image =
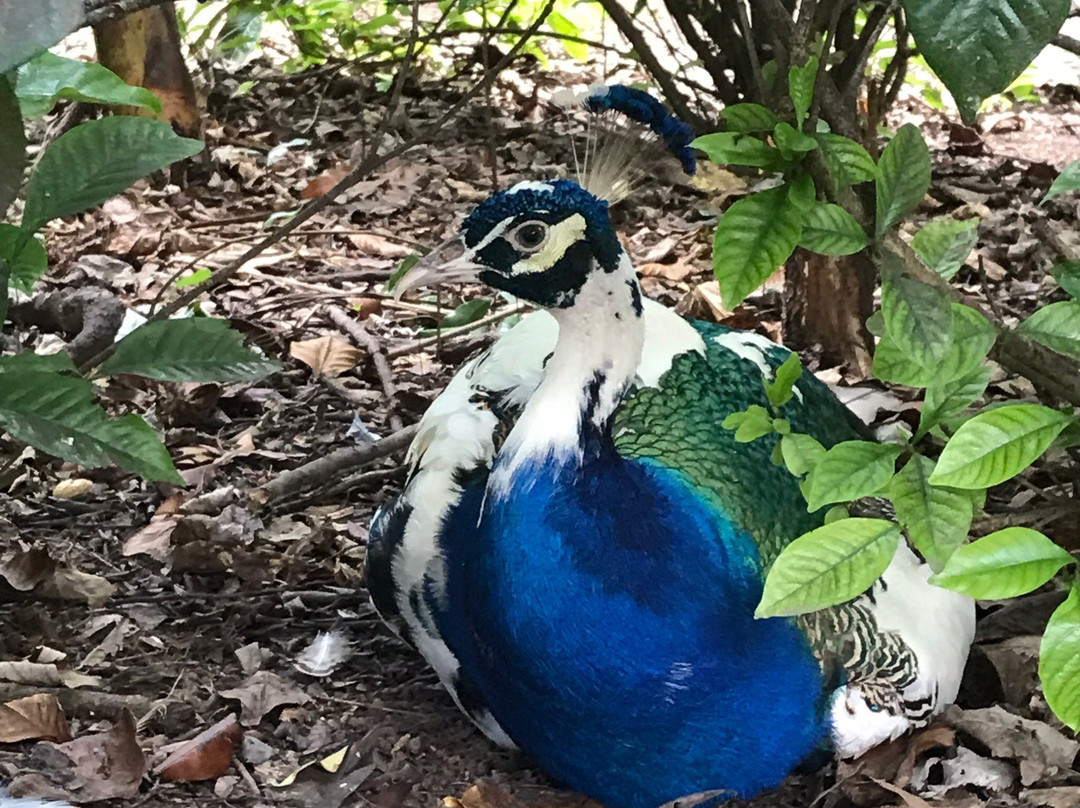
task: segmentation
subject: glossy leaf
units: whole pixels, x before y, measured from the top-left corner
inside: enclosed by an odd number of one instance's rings
[[[931,583],[980,599],[1000,599],[1014,597],[1030,592],[1046,583],[1065,565],[1074,560],[1069,553],[1038,531],[1024,527],[1009,527],[988,535],[955,551],[942,571],[930,577]]]
[[[1060,194],[1072,192],[1080,189],[1080,160],[1076,160],[1066,166],[1054,181],[1043,198],[1042,202],[1045,202]]]
[[[810,435],[799,433],[784,434],[779,444],[782,459],[789,472],[798,477],[802,477],[812,471],[818,461],[825,455],[826,450],[822,444]]]
[[[280,365],[255,353],[245,345],[240,334],[229,327],[226,321],[214,318],[193,317],[147,323],[137,328],[117,343],[114,352],[100,367],[100,372],[107,375],[129,374],[171,382],[240,382],[260,379],[276,371]]]
[[[815,511],[827,504],[850,501],[879,492],[889,481],[894,474],[895,462],[902,450],[898,445],[874,443],[867,441],[844,441],[830,448],[818,461],[807,479],[805,490],[808,511]]]
[[[966,374],[945,382],[933,382],[927,386],[916,438],[920,437],[937,425],[959,413],[979,399],[985,391],[991,376],[989,367],[981,365],[974,368]]]
[[[1015,404],[1001,407],[981,413],[964,423],[948,442],[930,479],[931,484],[961,488],[987,488],[1015,476],[1029,465],[1045,451],[1057,436],[1072,420],[1070,416],[1044,406],[1035,404]]]
[[[952,278],[961,268],[977,242],[979,221],[977,217],[961,220],[946,217],[933,220],[922,227],[912,239],[911,246],[925,264],[945,279]]]
[[[124,105],[141,107],[157,113],[162,109],[159,99],[147,89],[126,84],[120,77],[101,64],[65,58],[45,51],[18,69],[17,95],[23,115],[27,117],[40,117],[48,113],[59,100],[67,100],[112,105]]]
[[[935,571],[940,571],[951,556],[964,542],[967,537],[973,517],[973,507],[971,499],[966,492],[931,485],[928,480],[935,466],[934,460],[915,454],[889,483],[887,493],[895,508],[897,520],[906,531],[910,540]]]
[[[828,255],[847,255],[855,253],[864,248],[868,242],[865,232],[852,215],[839,205],[819,202],[808,209],[804,218],[800,246],[817,253]]]
[[[474,298],[459,305],[440,322],[440,328],[451,328],[470,324],[480,319],[490,310],[491,300],[486,298]]]
[[[1,219],[16,197],[21,186],[23,173],[26,163],[26,146],[23,122],[16,97],[8,77],[0,75],[0,145],[0,213]]]
[[[811,55],[803,67],[793,66],[789,69],[789,92],[794,108],[796,119],[796,126],[801,129],[811,105],[819,66],[819,59]]]
[[[863,593],[880,577],[896,553],[900,539],[900,527],[893,522],[879,519],[851,518],[832,522],[797,538],[780,553],[767,576],[762,599],[755,612],[756,618],[806,613],[847,601]]]
[[[54,45],[83,24],[85,16],[84,0],[0,0],[0,19],[3,23],[0,27],[0,75],[5,74],[29,59],[39,52]]]
[[[931,180],[931,162],[928,148],[917,127],[911,124],[905,124],[896,133],[885,148],[879,160],[876,195],[876,232],[879,237],[883,235],[920,204],[929,189]]]
[[[735,132],[720,132],[697,137],[690,146],[705,152],[709,160],[719,165],[741,165],[775,170],[785,165],[785,161],[777,149],[754,136]]]
[[[1041,640],[1039,660],[1039,676],[1047,703],[1059,719],[1074,731],[1080,730],[1080,589],[1074,584],[1066,599],[1054,612],[1049,619]]]
[[[909,354],[900,348],[889,333],[884,334],[875,350],[873,369],[876,377],[884,381],[918,387],[944,383],[968,374],[982,363],[996,340],[996,331],[985,317],[970,307],[955,302],[952,306],[950,348],[942,361],[935,366],[918,362]]]
[[[138,117],[116,116],[86,122],[63,134],[46,149],[28,185],[22,224],[24,230],[35,231],[52,219],[81,212],[119,193],[143,176],[201,151],[203,144],[199,141],[177,136],[169,124]]]
[[[751,405],[747,410],[728,415],[721,424],[723,428],[736,430],[734,437],[737,442],[744,443],[752,441],[774,431],[773,418],[764,407],[757,405]]]
[[[919,51],[953,96],[965,122],[972,124],[983,100],[1006,89],[1021,73],[1058,32],[1070,9],[1070,0],[902,0],[908,25]]]
[[[747,103],[739,103],[726,106],[721,110],[721,116],[726,122],[728,131],[741,133],[772,132],[779,122],[779,118],[773,111],[759,104]]]
[[[797,160],[802,158],[805,154],[818,148],[818,142],[813,138],[804,134],[785,122],[779,122],[775,128],[773,136],[777,148],[786,160]]]
[[[871,156],[860,144],[850,138],[830,133],[819,133],[814,135],[817,140],[827,167],[833,180],[840,185],[850,185],[873,180],[877,177],[877,168]]]
[[[39,354],[29,351],[24,351],[17,354],[6,356],[0,356],[0,373],[31,370],[44,371],[52,373],[75,372],[76,367],[73,361],[67,354],[62,352],[53,354]]]
[[[904,276],[891,279],[885,278],[882,283],[882,311],[889,335],[894,344],[914,362],[925,367],[933,367],[942,361],[952,346],[952,311],[949,302],[942,291],[937,288]]]
[[[785,360],[776,371],[772,381],[765,380],[765,391],[771,405],[776,408],[784,406],[792,397],[794,393],[794,386],[802,374],[802,367],[798,354],[793,352]]]
[[[48,269],[47,254],[44,246],[35,236],[7,223],[0,223],[0,258],[6,262],[10,270],[9,285],[25,293],[29,293],[36,282]]]
[[[784,263],[794,250],[800,239],[804,214],[800,205],[792,198],[786,185],[755,193],[735,203],[723,214],[717,227],[714,240],[713,263],[724,305],[732,310]]]
[[[1052,303],[1037,310],[1017,327],[1018,332],[1060,353],[1076,358],[1080,358],[1080,301],[1073,300]]]
[[[1070,295],[1073,299],[1080,299],[1080,261],[1064,261],[1057,264],[1052,268],[1051,273],[1061,288]]]
[[[152,480],[183,484],[166,449],[155,431],[138,416],[130,415],[114,420],[93,400],[93,388],[89,382],[81,378],[38,370],[5,371],[0,389],[0,425],[13,436],[47,453],[83,466],[96,467],[113,464]]]

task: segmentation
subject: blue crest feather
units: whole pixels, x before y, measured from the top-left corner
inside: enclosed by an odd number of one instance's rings
[[[678,158],[686,174],[694,175],[696,171],[696,157],[689,145],[694,138],[693,132],[689,125],[675,117],[664,104],[645,91],[623,85],[610,85],[593,90],[584,101],[585,107],[593,112],[613,111],[618,112],[637,122],[646,126],[662,140],[674,156]]]

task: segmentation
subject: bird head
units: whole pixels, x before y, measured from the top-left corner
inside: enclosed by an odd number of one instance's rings
[[[396,295],[420,286],[478,281],[545,308],[569,308],[591,272],[613,272],[619,265],[622,249],[612,227],[608,212],[608,204],[568,179],[545,182],[523,182],[490,197],[471,212],[456,236],[433,250],[404,276],[395,289]]]

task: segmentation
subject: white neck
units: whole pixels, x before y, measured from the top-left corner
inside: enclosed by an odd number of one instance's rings
[[[546,365],[543,380],[530,399],[496,459],[491,486],[496,493],[507,490],[508,477],[525,461],[550,459],[561,464],[582,458],[582,430],[601,430],[606,428],[628,385],[634,378],[641,360],[645,331],[640,302],[640,291],[630,259],[624,253],[617,268],[612,273],[594,269],[570,308],[549,310],[559,324],[559,335],[555,350]]]

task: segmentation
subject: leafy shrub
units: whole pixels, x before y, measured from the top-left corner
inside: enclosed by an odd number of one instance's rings
[[[713,162],[757,167],[781,176],[781,183],[741,199],[723,213],[715,235],[714,268],[726,306],[735,307],[798,248],[827,255],[849,255],[866,249],[881,278],[881,306],[867,324],[878,340],[873,363],[874,376],[885,382],[924,389],[924,403],[916,432],[901,434],[896,443],[848,441],[827,450],[809,435],[792,433],[783,413],[799,371],[795,357],[765,384],[772,411],[759,407],[731,415],[723,424],[742,442],[777,432],[781,437],[773,460],[799,478],[811,512],[832,505],[824,525],[796,539],[778,557],[769,572],[757,616],[795,615],[855,598],[885,571],[902,539],[900,530],[934,570],[933,583],[979,598],[1011,598],[1044,585],[1076,559],[1041,533],[1026,527],[1010,527],[966,544],[974,516],[983,508],[987,489],[1015,477],[1047,452],[1077,444],[1077,415],[1035,403],[1008,402],[976,408],[991,378],[986,358],[1002,333],[981,312],[958,301],[948,282],[963,264],[977,240],[977,220],[938,219],[923,226],[908,245],[894,234],[899,224],[919,205],[931,183],[930,153],[917,127],[901,126],[875,161],[859,143],[831,132],[822,124],[807,126],[819,60],[812,56],[804,65],[792,67],[788,79],[791,119],[756,104],[735,104],[723,110],[727,131],[698,137],[695,143]],[[1052,616],[1041,643],[1040,671],[1048,704],[1069,727],[1080,728],[1080,585],[1070,578],[1068,597]],[[1016,327],[1014,332],[1071,359],[1080,359],[1080,265],[1067,262],[1055,267],[1055,277],[1073,299],[1043,306]],[[958,81],[956,58],[922,43],[929,61],[935,60],[967,118],[986,94],[1009,83],[1039,46],[1035,40],[1019,43],[1024,58],[1009,56],[991,80],[972,71]],[[845,505],[865,497],[887,498],[897,520],[850,518]],[[1045,197],[1080,189],[1080,161],[1063,170]],[[933,21],[917,16],[949,5],[907,2],[913,31]],[[843,205],[866,194],[872,183],[874,215]],[[1048,28],[1031,35],[1044,42],[1056,31]],[[1005,40],[992,42],[996,54],[1011,44]],[[992,35],[980,30],[984,45]]]
[[[20,225],[0,221],[0,323],[6,318],[10,288],[29,294],[47,269],[47,253],[38,231],[53,219],[86,211],[129,187],[138,178],[202,151],[202,142],[177,136],[168,124],[143,117],[116,116],[84,122],[59,137],[44,150],[26,185]],[[26,352],[0,358],[0,424],[10,435],[48,453],[83,466],[114,464],[152,480],[183,483],[157,433],[137,414],[112,419],[96,400],[94,386],[66,354],[42,355]],[[273,371],[277,365],[251,352],[226,322],[206,317],[144,323],[118,342],[111,356],[97,368],[97,375],[132,374],[165,381],[235,381],[257,379]],[[0,170],[0,216],[20,191],[26,147],[21,117],[46,115],[60,99],[138,106],[156,112],[161,109],[157,98],[143,88],[130,87],[103,66],[66,59],[44,52],[19,69],[15,86],[0,76],[0,122],[0,152],[14,156],[7,171]]]

